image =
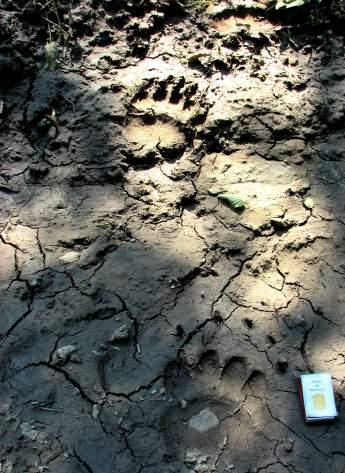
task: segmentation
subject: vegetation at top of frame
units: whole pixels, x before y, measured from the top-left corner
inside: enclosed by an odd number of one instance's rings
[[[36,14],[45,22],[47,30],[47,37],[46,44],[44,48],[45,58],[44,69],[52,71],[57,70],[62,64],[64,60],[67,45],[72,37],[72,30],[70,25],[71,15],[71,4],[68,4],[67,1],[55,0],[32,0],[32,5]]]
[[[322,0],[277,0],[276,3],[275,8],[277,9],[286,8],[290,8],[304,6],[313,2],[314,1],[318,2],[320,4]]]
[[[316,3],[320,4],[322,0],[275,0],[273,4],[276,9],[300,7],[307,6],[305,5]],[[194,10],[199,13],[204,11],[209,5],[213,3],[213,0],[187,0],[187,5]]]
[[[49,31],[50,42],[59,40],[58,41],[64,44],[71,38],[72,32],[69,24],[71,16],[71,4],[57,0],[45,0],[43,1],[33,0],[33,4],[36,8],[41,19],[45,20]]]
[[[214,0],[187,0],[187,6],[191,7],[194,10],[199,13],[203,12],[212,2]]]

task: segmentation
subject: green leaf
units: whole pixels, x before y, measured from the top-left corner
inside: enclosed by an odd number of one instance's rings
[[[224,201],[227,202],[230,207],[234,210],[238,210],[243,209],[246,207],[245,203],[239,196],[232,194],[228,193],[224,193],[224,194],[217,195],[219,199]]]
[[[312,210],[314,206],[314,202],[312,198],[308,197],[304,200],[304,202],[303,203],[306,208]]]

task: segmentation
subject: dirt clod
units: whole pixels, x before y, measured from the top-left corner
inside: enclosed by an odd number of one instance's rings
[[[130,336],[130,331],[128,326],[126,325],[122,325],[122,326],[115,330],[111,336],[109,340],[111,343],[124,342],[128,340]]]

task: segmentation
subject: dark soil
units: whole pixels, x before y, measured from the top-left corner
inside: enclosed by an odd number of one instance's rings
[[[345,416],[343,411],[345,363],[344,343],[345,325],[345,111],[344,4],[337,0],[323,5],[276,11],[264,0],[212,3],[201,13],[201,0],[84,0],[39,2],[7,0],[0,5],[0,252],[0,381],[0,473],[190,473],[344,473]],[[308,426],[303,422],[296,381],[301,372],[331,372],[340,416],[335,424]],[[243,200],[246,208],[237,210],[218,195],[229,193]]]

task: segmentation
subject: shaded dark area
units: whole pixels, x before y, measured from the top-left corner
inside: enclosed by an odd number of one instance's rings
[[[201,15],[192,2],[146,0],[141,2],[7,2],[1,9],[0,73],[4,76],[0,97],[0,231],[0,302],[2,310],[0,332],[0,471],[11,472],[219,472],[344,472],[343,436],[344,356],[342,352],[344,301],[344,72],[342,24],[344,9],[340,3],[278,13],[257,2],[251,9],[228,1]],[[301,415],[296,384],[298,374],[320,370],[332,372],[341,418],[332,426],[305,426]],[[221,191],[242,196],[247,207],[236,213],[216,197]],[[57,44],[56,68],[47,67],[45,44],[51,40]],[[315,205],[310,209],[303,204],[311,196]]]

